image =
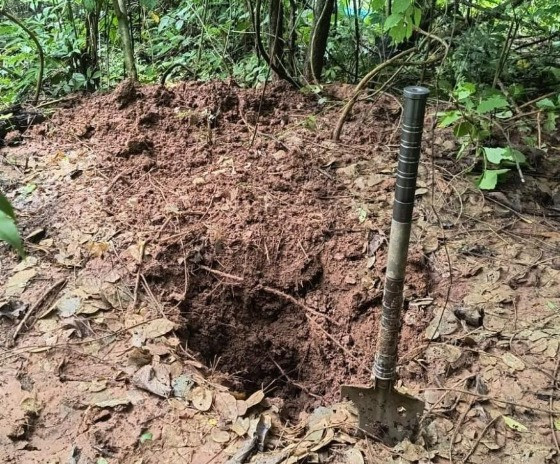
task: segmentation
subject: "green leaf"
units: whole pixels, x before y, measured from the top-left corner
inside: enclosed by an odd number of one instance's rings
[[[421,16],[422,11],[420,8],[416,8],[415,6],[414,11],[413,22],[415,26],[420,26]]]
[[[445,112],[440,114],[441,118],[440,117],[439,127],[447,127],[454,123],[459,119],[463,116],[462,115],[460,111],[454,110],[455,111],[451,111]]]
[[[457,100],[462,101],[466,99],[472,95],[476,92],[476,85],[472,83],[468,82],[467,82],[460,84],[457,88],[454,93]]]
[[[501,163],[505,156],[506,150],[505,148],[495,148],[483,147],[484,153],[487,160],[492,163],[497,165]]]
[[[398,14],[392,13],[386,20],[384,24],[384,31],[387,31],[393,28],[397,25],[402,21],[403,17],[401,14]]]
[[[508,101],[501,95],[495,95],[481,101],[478,106],[476,111],[481,114],[485,114],[493,111],[497,109],[508,107],[509,105]]]
[[[1,212],[15,220],[15,213],[11,204],[7,198],[1,193],[0,194],[0,212]]]
[[[525,163],[526,159],[525,155],[521,152],[517,150],[510,147],[509,146],[506,150],[506,160],[509,160],[515,163],[515,162],[521,164]]]
[[[547,98],[540,100],[536,103],[536,106],[541,109],[555,109],[556,107],[554,103],[551,99]]]
[[[150,432],[144,432],[140,437],[140,443],[143,443],[147,441],[151,441],[153,438],[153,434]]]
[[[470,134],[475,135],[476,131],[476,129],[470,122],[466,121],[461,122],[455,126],[454,131],[453,129],[454,134],[457,138],[466,136]]]
[[[101,457],[97,459],[96,464],[109,464],[107,460],[106,459]]]
[[[24,256],[24,252],[23,245],[20,235],[15,222],[13,218],[4,212],[0,211],[0,240],[5,241],[15,249],[17,250],[20,256]]]
[[[554,310],[553,311],[558,309],[558,307],[554,302],[550,301],[547,302],[547,306],[550,310]]]
[[[395,0],[392,5],[392,9],[391,10],[393,14],[400,14],[406,11],[412,2],[409,0]]]
[[[550,133],[554,132],[556,129],[556,123],[558,116],[558,114],[554,112],[550,111],[548,113],[547,111],[547,116],[545,121],[543,125],[543,128],[545,132]]]
[[[485,190],[491,190],[495,188],[497,184],[498,180],[498,176],[505,173],[509,171],[509,169],[502,169],[494,170],[486,169],[481,177],[478,179],[477,184],[480,189]]]
[[[503,416],[504,421],[507,426],[513,430],[520,432],[523,432],[528,431],[527,427],[508,416]]]

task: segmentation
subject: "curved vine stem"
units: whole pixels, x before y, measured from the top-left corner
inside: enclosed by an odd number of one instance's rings
[[[398,54],[386,61],[380,64],[367,74],[358,84],[355,89],[354,93],[343,109],[332,134],[333,141],[339,141],[343,126],[349,114],[362,92],[371,80],[384,69],[392,65],[405,66],[425,66],[436,62],[445,60],[449,50],[449,45],[443,39],[436,35],[416,27],[415,30],[428,38],[439,42],[445,50],[442,56],[435,55],[428,59],[420,62],[406,61],[399,61],[404,57],[416,51],[418,47],[413,47]]]
[[[404,57],[416,51],[415,47],[404,51],[396,55],[390,59],[380,64],[371,71],[360,81],[356,87],[353,95],[344,107],[338,120],[332,136],[333,140],[339,141],[342,129],[347,117],[360,95],[371,79],[381,72],[384,69],[400,61]]]
[[[36,105],[38,102],[42,87],[43,76],[44,70],[44,53],[42,48],[35,33],[22,22],[21,20],[10,13],[0,8],[0,16],[3,15],[9,20],[16,24],[24,30],[35,44],[38,52],[39,58],[39,68],[36,87],[35,94],[32,104]]]
[[[280,66],[277,66],[267,52],[263,44],[260,23],[261,0],[256,0],[255,13],[253,16],[253,6],[251,1],[249,0],[249,6],[251,9],[251,14],[253,21],[254,31],[255,29],[256,45],[258,50],[261,55],[268,64],[271,69],[281,78],[289,82],[294,88],[299,88],[302,86],[290,76],[281,62],[280,61]]]

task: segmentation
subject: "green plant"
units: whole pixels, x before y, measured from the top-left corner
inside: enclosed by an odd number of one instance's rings
[[[0,240],[5,241],[17,250],[20,255],[24,255],[23,245],[16,223],[15,213],[12,206],[6,197],[0,192]]]
[[[457,86],[451,94],[458,108],[440,114],[439,127],[453,127],[453,132],[461,144],[457,156],[458,160],[469,152],[473,154],[475,160],[482,160],[482,174],[475,179],[479,189],[490,190],[495,188],[501,176],[509,172],[512,167],[519,169],[526,161],[525,155],[509,145],[509,138],[499,121],[512,117],[509,101],[503,93],[490,89],[478,90],[475,84],[467,82]],[[492,138],[496,132],[503,137],[506,143],[506,147],[495,147]]]

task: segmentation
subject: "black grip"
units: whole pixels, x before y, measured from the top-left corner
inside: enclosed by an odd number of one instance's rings
[[[400,149],[398,160],[397,176],[393,214],[393,219],[401,223],[410,223],[412,218],[419,161],[425,110],[429,90],[419,86],[412,86],[404,89],[404,109]]]

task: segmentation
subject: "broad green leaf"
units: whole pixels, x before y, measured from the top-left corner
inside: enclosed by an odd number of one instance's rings
[[[461,112],[456,110],[452,111],[445,112],[440,114],[441,118],[440,117],[439,127],[448,127],[462,117]]]
[[[477,112],[481,114],[485,114],[493,111],[497,109],[504,108],[508,107],[509,105],[508,101],[503,96],[499,95],[495,95],[483,100],[479,103],[477,108]]]
[[[384,24],[384,31],[387,31],[393,28],[402,21],[403,17],[401,14],[398,14],[392,13],[386,20]]]
[[[547,98],[540,100],[536,103],[536,106],[541,109],[555,109],[556,107],[554,103],[551,99]]]
[[[5,241],[15,249],[17,250],[21,257],[24,255],[23,244],[16,225],[14,219],[5,213],[0,211],[0,240]]]
[[[558,308],[558,307],[554,302],[550,301],[547,302],[547,307],[551,310],[557,310]]]
[[[509,169],[504,169],[492,170],[488,169],[484,171],[482,176],[478,179],[477,184],[480,189],[485,190],[491,190],[495,188],[497,184],[498,180],[498,176],[505,173],[509,171]]]
[[[501,147],[495,148],[483,147],[485,148],[483,148],[486,159],[490,162],[497,165],[501,163],[501,162],[504,158],[506,153],[506,149]]]
[[[399,14],[403,13],[407,10],[411,3],[411,1],[409,0],[395,0],[392,5],[391,12],[394,14]]]
[[[1,212],[15,220],[15,214],[13,208],[10,203],[8,199],[1,193],[0,194],[0,212]]]
[[[526,162],[526,158],[524,154],[521,152],[517,150],[510,147],[509,146],[506,150],[506,160],[508,160],[522,164]]]
[[[504,421],[507,426],[513,430],[520,432],[524,432],[528,431],[527,427],[508,416],[503,416]]]
[[[462,101],[474,94],[476,91],[476,85],[472,83],[466,82],[461,84],[457,87],[457,88],[454,93],[457,100]]]
[[[554,426],[556,430],[560,430],[560,419],[556,419],[554,422]]]

